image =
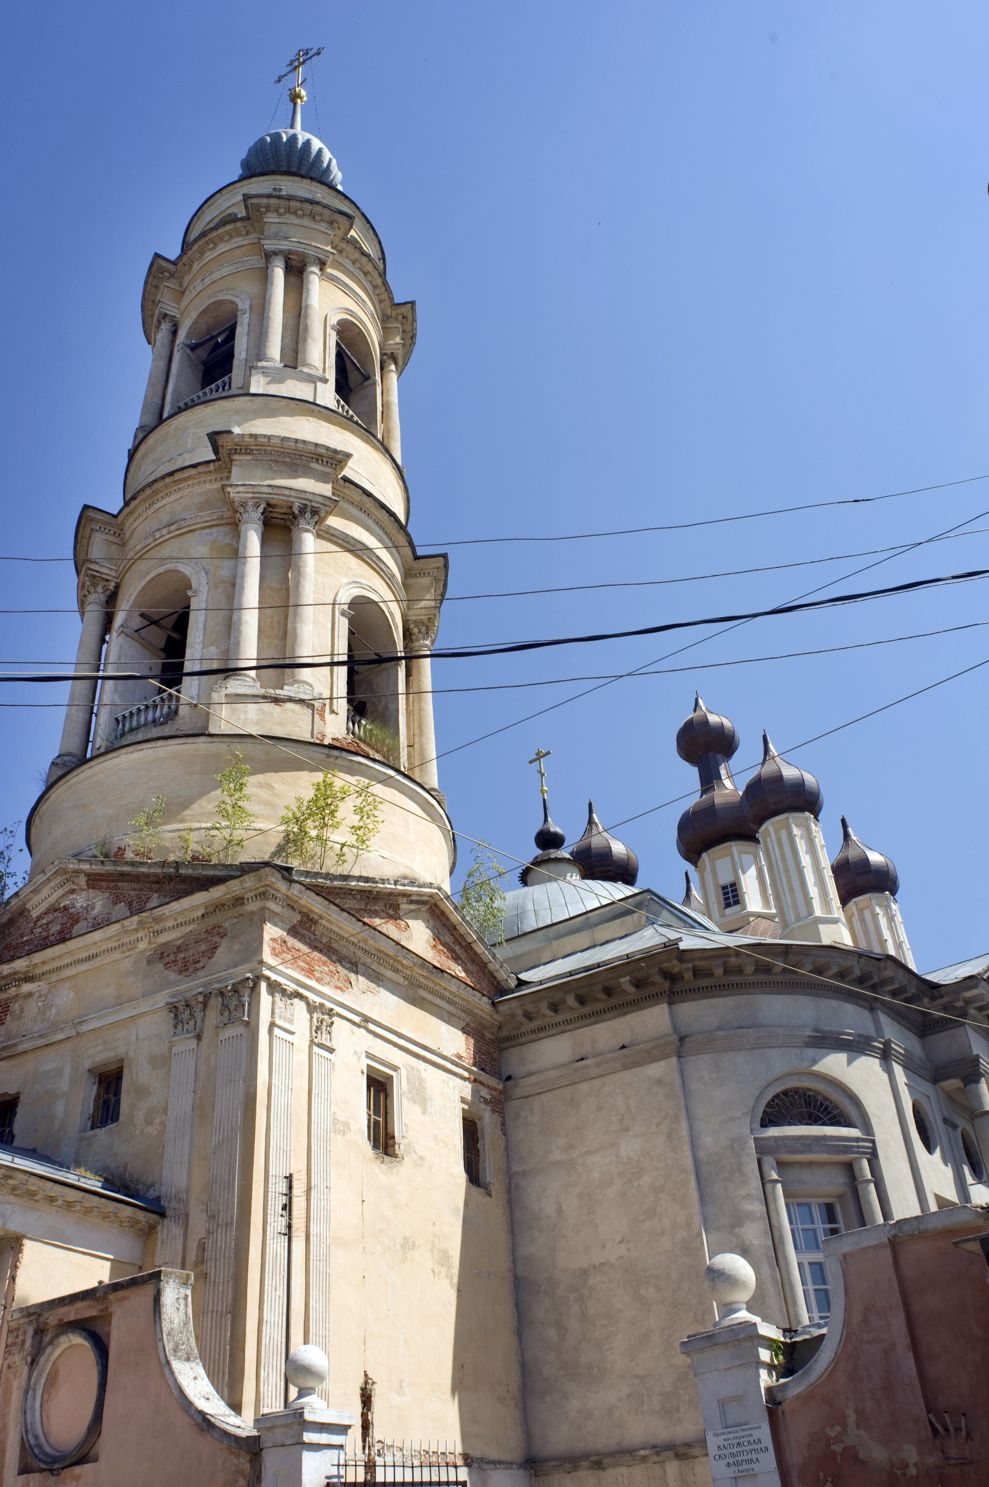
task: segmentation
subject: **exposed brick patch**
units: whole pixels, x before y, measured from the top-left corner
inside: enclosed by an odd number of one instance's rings
[[[271,940],[272,968],[290,970],[332,990],[343,991],[351,989],[357,970],[356,965],[335,954],[320,936],[312,920],[304,916],[292,924],[285,933],[274,935]]]
[[[224,925],[210,925],[192,930],[180,939],[162,948],[159,953],[159,960],[165,969],[177,976],[186,977],[200,973],[213,958],[228,933]]]
[[[118,873],[95,872],[86,875],[85,885],[68,894],[36,918],[24,906],[0,920],[0,964],[64,942],[163,903],[187,896],[214,885],[215,879],[198,879],[168,874],[141,874],[132,878]]]
[[[499,1046],[496,1032],[477,1025],[468,1024],[462,1028],[464,1039],[464,1053],[457,1057],[470,1066],[478,1069],[485,1073],[500,1077],[501,1071]]]
[[[362,921],[400,943],[407,943],[412,933],[409,921],[395,914],[393,904],[384,894],[362,893],[333,890],[322,895]]]

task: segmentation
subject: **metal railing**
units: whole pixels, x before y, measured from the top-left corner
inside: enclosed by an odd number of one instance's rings
[[[177,405],[176,412],[209,400],[231,390],[232,380],[232,373],[227,375]]]
[[[353,410],[339,394],[334,394],[335,404],[335,409],[344,416],[362,428],[367,428],[363,421]]]
[[[168,694],[160,694],[143,702],[136,704],[116,715],[113,724],[113,742],[119,742],[130,734],[144,727],[168,723],[178,712],[178,698]]]
[[[467,1487],[469,1461],[457,1446],[449,1443],[415,1442],[389,1443],[378,1441],[364,1455],[346,1458],[342,1462],[342,1480],[346,1487],[396,1487]]]

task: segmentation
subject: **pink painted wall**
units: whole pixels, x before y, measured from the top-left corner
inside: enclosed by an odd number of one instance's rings
[[[770,1411],[784,1487],[873,1487],[902,1481],[916,1487],[985,1487],[989,1480],[989,1291],[983,1258],[952,1243],[962,1236],[989,1231],[989,1214],[973,1214],[966,1220],[960,1210],[952,1227],[942,1227],[947,1214],[894,1225],[892,1234],[877,1228],[875,1243],[844,1254],[845,1322],[837,1357],[820,1381]],[[966,1415],[968,1438],[937,1438],[927,1412],[959,1426]]]

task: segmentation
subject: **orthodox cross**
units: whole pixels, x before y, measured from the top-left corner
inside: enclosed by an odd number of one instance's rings
[[[528,763],[537,765],[540,781],[540,793],[545,802],[548,797],[545,770],[543,760],[551,755],[551,751],[537,749],[533,758]]]
[[[302,89],[302,68],[312,60],[322,54],[324,47],[299,49],[289,62],[286,70],[274,80],[277,86],[290,76],[293,71],[295,72],[295,80],[294,91]]]

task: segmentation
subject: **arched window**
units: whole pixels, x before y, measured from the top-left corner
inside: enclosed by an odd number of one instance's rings
[[[788,1126],[834,1126],[847,1127],[853,1124],[837,1104],[816,1089],[799,1086],[785,1089],[772,1096],[763,1109],[760,1121],[760,1128]]]
[[[171,570],[149,579],[115,626],[112,670],[139,673],[145,680],[135,677],[107,682],[109,718],[101,728],[104,744],[119,743],[140,729],[165,724],[177,715],[179,699],[174,694],[180,689],[185,665],[190,616],[190,579],[184,572]]]
[[[370,598],[359,596],[350,599],[346,613],[348,625],[347,644],[347,732],[390,763],[400,765],[398,662],[387,658],[395,655],[396,641],[383,610]]]
[[[237,304],[229,300],[219,300],[208,306],[195,318],[176,350],[176,362],[171,397],[171,411],[175,412],[230,391],[232,386],[238,311]]]
[[[367,338],[355,324],[349,321],[342,321],[337,325],[334,364],[334,387],[338,405],[344,404],[340,411],[348,410],[370,432],[377,434],[378,426],[376,363],[375,354]]]

